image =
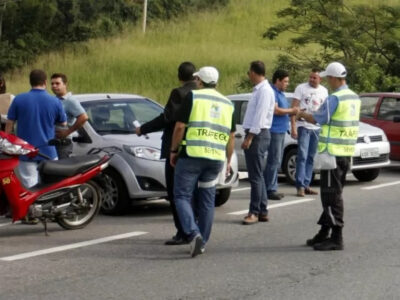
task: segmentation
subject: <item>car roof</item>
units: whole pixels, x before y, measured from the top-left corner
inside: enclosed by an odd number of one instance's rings
[[[372,93],[361,93],[360,96],[381,96],[388,97],[393,96],[400,97],[400,93],[398,92],[374,92]]]
[[[89,93],[87,94],[73,94],[73,97],[79,101],[94,101],[108,99],[116,99],[114,100],[123,99],[149,99],[145,97],[140,95],[133,94],[129,94],[109,93]]]
[[[242,93],[240,94],[235,94],[229,95],[226,97],[233,101],[238,100],[250,100],[252,94],[250,93]],[[287,98],[292,98],[294,97],[294,93],[290,92],[286,92],[284,93]]]

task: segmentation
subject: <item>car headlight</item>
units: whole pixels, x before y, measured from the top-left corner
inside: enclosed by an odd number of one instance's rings
[[[384,142],[388,142],[388,141],[387,137],[385,133],[382,133],[382,141]]]
[[[157,161],[160,160],[161,154],[160,150],[159,149],[147,146],[132,146],[124,145],[124,148],[127,152],[136,157],[149,160],[153,160]]]
[[[6,139],[1,139],[0,142],[0,151],[10,155],[26,155],[30,153],[31,151],[32,150],[25,149],[21,146],[20,145],[16,145],[12,143]]]

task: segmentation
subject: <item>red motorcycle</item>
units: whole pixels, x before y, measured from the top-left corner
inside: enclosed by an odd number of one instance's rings
[[[19,156],[24,155],[32,158],[38,155],[49,158],[32,145],[14,135],[0,131],[0,199],[8,202],[12,213],[13,222],[26,217],[39,219],[44,225],[47,235],[47,221],[54,221],[66,229],[80,229],[90,223],[101,207],[101,190],[95,180],[95,176],[99,175],[108,165],[110,156],[94,154],[58,160],[43,160],[38,166],[41,182],[33,187],[28,189],[22,185],[15,171],[19,163]]]

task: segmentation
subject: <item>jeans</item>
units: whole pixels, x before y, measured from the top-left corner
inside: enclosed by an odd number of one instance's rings
[[[296,188],[306,188],[310,185],[312,177],[313,171],[314,157],[316,153],[317,149],[318,143],[319,130],[311,130],[304,127],[298,127],[298,148],[296,166]]]
[[[268,149],[268,153],[267,164],[264,173],[264,178],[267,191],[267,197],[272,193],[277,191],[278,187],[278,171],[281,165],[283,154],[284,141],[286,133],[271,133],[271,141]]]
[[[336,157],[337,168],[332,170],[321,170],[321,200],[323,208],[322,214],[318,222],[319,225],[331,227],[343,227],[344,223],[343,218],[343,214],[344,210],[342,193],[343,195],[343,190],[346,180],[346,175],[349,169],[350,165],[350,158],[346,157]]]
[[[179,240],[179,238],[185,239],[186,237],[184,233],[178,216],[174,198],[173,190],[174,188],[174,174],[175,170],[170,164],[170,160],[171,159],[167,158],[165,164],[165,175],[168,198],[170,205],[172,211],[174,224],[177,230],[176,236]]]
[[[39,162],[35,161],[22,161],[20,160],[16,171],[19,179],[23,187],[28,188],[30,188],[38,184],[40,179],[38,170],[37,170]]]
[[[267,205],[267,196],[265,182],[263,174],[265,169],[268,151],[269,146],[271,138],[269,129],[264,129],[257,135],[253,139],[249,149],[244,150],[246,163],[247,167],[248,175],[251,187],[250,200],[249,213],[257,215],[262,214],[268,214]]]
[[[223,167],[223,162],[205,159],[191,158],[179,158],[175,169],[174,186],[174,196],[177,212],[184,232],[190,242],[199,232],[203,239],[204,244],[209,240],[214,216],[215,202],[216,180]],[[196,218],[192,206],[192,197],[197,186],[197,196],[194,200],[196,209]]]

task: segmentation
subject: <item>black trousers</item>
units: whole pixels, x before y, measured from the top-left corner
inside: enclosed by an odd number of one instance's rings
[[[176,206],[174,200],[174,196],[173,192],[174,188],[174,178],[175,168],[173,168],[170,164],[170,160],[171,159],[167,158],[165,164],[165,176],[167,189],[168,197],[173,216],[174,223],[177,230],[176,236],[182,238],[186,238],[177,213]]]
[[[346,175],[349,169],[350,163],[350,157],[336,157],[337,168],[332,170],[322,170],[320,175],[321,179],[320,188],[323,211],[318,223],[319,225],[331,227],[344,227],[343,215],[344,211],[343,198],[343,190],[346,179]]]

